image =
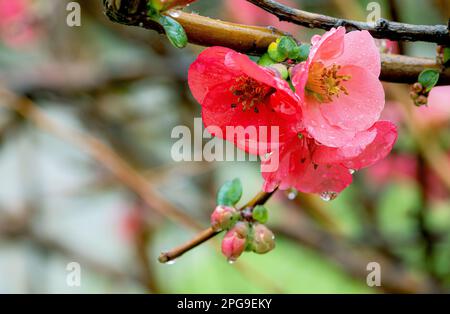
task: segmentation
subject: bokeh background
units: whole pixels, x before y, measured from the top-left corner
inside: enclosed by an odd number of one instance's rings
[[[269,201],[270,227],[276,234],[276,249],[267,255],[245,254],[234,264],[228,264],[218,248],[219,237],[189,252],[170,265],[157,263],[158,254],[189,239],[196,233],[191,221],[207,228],[217,189],[226,180],[240,177],[244,186],[243,203],[260,190],[262,182],[257,162],[173,162],[170,153],[175,139],[171,138],[172,127],[179,125],[193,126],[194,117],[200,117],[200,106],[193,100],[186,83],[188,66],[203,48],[190,45],[181,51],[171,47],[166,39],[152,31],[112,23],[104,16],[101,0],[80,0],[82,27],[67,27],[66,1],[25,0],[0,0],[0,177],[0,293],[325,293],[450,292],[450,170],[450,86],[435,91],[428,107],[416,108],[408,97],[408,85],[386,84],[387,103],[384,116],[399,125],[399,140],[390,156],[372,168],[354,174],[355,182],[334,201],[326,202],[313,195],[279,192]],[[274,26],[289,32],[305,42],[318,31],[285,24],[241,0],[200,0],[186,9],[204,15],[242,23]],[[380,2],[383,17],[416,24],[446,24],[450,13],[450,0],[385,0]],[[335,16],[364,20],[370,12],[366,10],[369,0],[291,0],[284,2],[303,9]],[[434,45],[421,43],[396,44],[379,42],[386,51],[433,58],[436,54]],[[140,195],[134,183],[108,168],[112,151],[121,168],[131,166],[145,187]],[[366,265],[375,261],[381,265],[381,287],[368,287]],[[81,286],[67,285],[67,264],[77,262],[81,267]],[[26,103],[29,109],[23,117],[10,108],[13,101]],[[170,220],[172,211],[178,211],[191,219]],[[97,138],[110,149],[95,150]],[[149,197],[142,201],[142,192]]]

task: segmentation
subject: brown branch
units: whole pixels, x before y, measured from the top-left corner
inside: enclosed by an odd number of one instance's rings
[[[33,102],[26,98],[19,98],[14,94],[4,89],[0,89],[0,96],[2,100],[0,104],[10,108],[16,111],[21,115],[28,119],[41,129],[57,136],[78,147],[87,153],[107,169],[121,181],[126,186],[143,200],[145,204],[155,211],[177,223],[187,226],[196,230],[201,230],[201,226],[193,219],[184,213],[160,196],[153,184],[127,163],[103,142],[95,137],[67,128],[53,120],[35,106]]]
[[[220,231],[216,231],[211,227],[210,227],[197,234],[194,238],[183,244],[171,250],[166,252],[162,252],[158,258],[159,262],[164,263],[174,260],[179,257],[183,254],[201,244],[207,241],[222,232]],[[276,190],[272,192],[260,192],[252,199],[239,209],[242,211],[247,208],[252,207],[259,205],[265,204],[270,198]]]
[[[420,41],[436,43],[441,45],[450,46],[450,33],[447,25],[415,25],[389,21],[384,19],[380,19],[375,23],[369,23],[345,19],[336,18],[320,14],[312,13],[289,7],[272,0],[246,0],[278,17],[280,20],[311,28],[318,28],[328,30],[334,27],[345,26],[348,31],[359,30],[367,30],[376,38],[380,38],[389,39],[397,41]]]
[[[284,34],[271,28],[258,27],[231,23],[213,19],[195,14],[178,11],[175,19],[184,27],[190,43],[205,46],[224,46],[246,54],[260,55],[266,51],[269,44]],[[407,83],[413,83],[417,81],[417,77],[424,69],[431,68],[438,69],[441,73],[439,85],[450,84],[450,68],[445,69],[433,59],[412,57],[396,55],[381,54],[382,66],[380,79],[388,82]],[[137,26],[163,33],[163,29],[156,23],[147,19],[146,14],[145,1],[138,0],[130,1],[123,0],[120,8],[113,7],[107,0],[104,0],[105,6],[106,14],[112,21],[126,25]]]

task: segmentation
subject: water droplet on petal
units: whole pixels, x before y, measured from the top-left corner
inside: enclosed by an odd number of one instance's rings
[[[357,171],[353,169],[349,169],[349,173],[352,174],[353,174]]]
[[[272,156],[273,152],[269,152],[264,154],[264,159],[267,160]]]
[[[322,200],[327,202],[330,201],[334,200],[338,195],[338,193],[329,191],[325,191],[327,192],[322,192],[320,195],[320,197]]]
[[[228,263],[230,264],[234,264],[236,260],[234,259],[228,259]]]
[[[298,195],[298,191],[295,189],[289,189],[288,191],[287,198],[290,200],[294,200],[297,196]]]

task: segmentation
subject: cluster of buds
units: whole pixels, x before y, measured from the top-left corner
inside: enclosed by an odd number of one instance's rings
[[[211,226],[215,231],[227,230],[222,242],[222,253],[230,262],[234,262],[245,251],[252,251],[259,254],[263,254],[272,250],[275,246],[274,235],[262,222],[267,221],[267,214],[266,209],[262,206],[258,206],[240,211],[233,207],[229,206],[219,205],[215,209],[211,216]]]
[[[427,105],[428,101],[428,94],[429,94],[421,83],[417,82],[411,86],[410,92],[410,96],[413,100],[416,106],[420,106]]]
[[[164,11],[176,8],[183,7],[188,5],[197,0],[151,0],[151,4],[153,8],[161,12]]]

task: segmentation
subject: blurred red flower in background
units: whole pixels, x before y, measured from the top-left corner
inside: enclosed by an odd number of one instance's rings
[[[31,2],[27,0],[0,0],[0,38],[3,43],[10,47],[16,47],[25,45],[33,42],[36,38],[38,33],[33,25],[35,19],[30,8]]]
[[[237,23],[250,25],[263,26],[272,26],[279,30],[287,32],[294,34],[298,30],[298,26],[291,23],[285,22],[281,22],[278,18],[262,9],[252,4],[245,0],[225,0],[224,3],[226,12],[230,20]],[[291,7],[297,7],[297,5],[294,1],[288,0],[278,0],[278,2],[287,5]]]

